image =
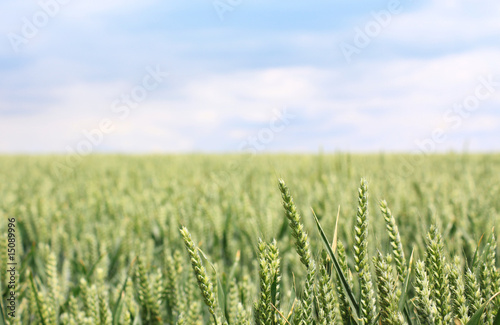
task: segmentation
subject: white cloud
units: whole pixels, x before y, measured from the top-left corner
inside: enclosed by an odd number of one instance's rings
[[[240,71],[222,74],[201,76],[192,80],[185,80],[171,89],[165,85],[152,93],[151,97],[131,112],[130,117],[122,121],[108,109],[111,101],[131,89],[127,83],[75,83],[49,92],[54,102],[47,104],[50,109],[42,116],[11,116],[0,120],[0,138],[13,140],[8,144],[1,145],[0,150],[47,150],[64,151],[65,145],[72,145],[82,137],[81,132],[96,127],[103,117],[110,117],[115,121],[116,131],[108,136],[102,147],[108,150],[133,151],[161,150],[168,151],[188,151],[215,147],[214,143],[206,143],[208,138],[218,139],[217,147],[236,151],[235,143],[255,134],[273,118],[272,111],[288,106],[298,117],[286,131],[288,137],[297,143],[296,148],[305,148],[305,137],[313,151],[321,144],[336,144],[340,148],[378,150],[384,148],[391,150],[413,150],[413,140],[428,136],[443,123],[443,114],[455,103],[460,102],[474,91],[478,78],[488,72],[493,73],[500,79],[500,65],[489,71],[486,63],[499,55],[499,51],[480,51],[427,60],[402,59],[391,63],[364,62],[354,74],[352,70],[328,70],[309,67],[278,68]],[[478,110],[472,118],[464,121],[463,127],[453,132],[492,131],[500,124],[500,117],[488,115],[488,111]],[[487,102],[489,106],[500,103],[500,88]],[[334,131],[345,127],[352,131],[344,134]],[[0,103],[7,108],[9,103]]]
[[[436,128],[446,128],[445,112],[474,92],[480,76],[494,75],[500,80],[500,48],[485,41],[498,35],[500,4],[488,0],[489,11],[479,16],[485,5],[470,1],[433,2],[415,11],[406,11],[398,15],[370,47],[385,46],[382,53],[390,53],[391,46],[408,51],[419,49],[430,54],[401,53],[389,56],[374,56],[369,47],[351,66],[335,60],[336,42],[352,36],[354,26],[345,26],[329,31],[306,31],[291,33],[285,29],[270,32],[261,39],[254,37],[238,40],[241,30],[224,31],[225,38],[219,37],[224,28],[211,28],[199,38],[215,41],[200,45],[192,41],[194,32],[185,40],[180,36],[169,38],[172,43],[153,45],[153,50],[145,45],[159,42],[160,32],[116,33],[114,41],[122,45],[117,52],[132,47],[125,55],[116,57],[119,69],[138,72],[128,80],[109,72],[113,77],[105,79],[95,71],[108,68],[95,63],[108,55],[115,61],[114,55],[98,48],[114,49],[105,37],[99,38],[102,27],[108,20],[102,18],[131,12],[158,1],[154,0],[144,2],[112,0],[100,3],[70,2],[57,20],[95,35],[94,50],[100,54],[87,61],[70,55],[60,56],[49,47],[67,36],[64,29],[44,32],[40,47],[32,46],[24,62],[17,67],[1,70],[3,79],[0,84],[0,152],[17,151],[63,151],[82,139],[82,131],[95,128],[104,117],[114,120],[115,129],[96,150],[146,151],[237,150],[238,141],[257,134],[273,117],[273,111],[286,107],[298,117],[268,148],[278,150],[315,150],[322,144],[326,149],[375,150],[415,150],[414,140],[429,137]],[[134,62],[134,68],[130,68],[129,62],[138,52],[143,60],[163,59],[179,76],[168,80],[124,120],[110,110],[111,103],[123,93],[131,90],[142,72],[134,69],[142,63]],[[461,149],[462,138],[472,136],[471,147],[499,149],[498,143],[490,140],[500,128],[500,117],[491,112],[500,105],[500,89],[459,127],[450,131],[452,138],[441,147]],[[261,63],[236,69],[224,65],[227,53],[251,52],[238,60],[252,62],[254,53],[266,53],[266,48],[276,42],[283,45],[283,55],[309,53],[303,64],[270,64],[267,57],[260,58]],[[17,6],[9,3],[0,3],[0,33],[18,27],[21,18],[38,10],[36,4]],[[239,52],[234,48],[233,39],[244,48]],[[211,68],[207,62],[218,62],[218,68]],[[43,50],[38,57],[33,48]],[[167,61],[161,54],[171,55]],[[172,4],[172,11],[181,4]],[[192,67],[184,64],[191,59]],[[143,54],[155,50],[160,53]]]
[[[442,46],[443,44],[458,43],[462,44],[480,39],[486,36],[498,36],[498,32],[500,28],[500,20],[497,18],[500,13],[500,5],[497,1],[491,0],[479,2],[469,0],[469,1],[447,0],[449,1],[434,1],[416,11],[410,11],[404,10],[402,14],[398,16],[386,30],[386,34],[387,38],[397,41],[401,46],[405,45],[416,46],[422,45],[431,46]]]

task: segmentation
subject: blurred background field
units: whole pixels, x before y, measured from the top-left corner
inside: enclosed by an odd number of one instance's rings
[[[139,255],[151,277],[157,270],[168,279],[167,256],[182,256],[183,263],[188,261],[179,232],[180,225],[188,227],[195,241],[221,274],[229,274],[253,284],[249,295],[257,295],[258,270],[257,245],[259,237],[268,242],[276,237],[283,261],[283,290],[290,300],[294,276],[299,279],[306,273],[300,268],[281,203],[277,181],[280,176],[285,179],[303,218],[316,258],[322,248],[310,208],[314,209],[327,233],[333,238],[335,220],[340,206],[339,239],[345,244],[349,257],[353,244],[353,233],[357,204],[357,189],[361,177],[366,177],[369,184],[369,250],[374,253],[376,249],[390,251],[383,218],[377,204],[384,198],[396,217],[407,256],[414,247],[417,258],[423,258],[425,236],[431,224],[436,223],[443,234],[447,255],[465,255],[470,260],[482,234],[490,235],[492,227],[500,224],[500,154],[450,154],[419,156],[388,154],[359,155],[339,153],[308,155],[163,155],[153,156],[109,155],[91,155],[70,165],[66,156],[0,156],[0,234],[6,238],[7,217],[16,217],[18,256],[20,267],[20,314],[26,319],[35,319],[28,307],[30,299],[28,273],[31,269],[42,294],[48,294],[47,258],[51,254],[56,259],[58,298],[61,314],[67,311],[70,296],[80,297],[82,278],[90,284],[100,284],[109,297],[110,310],[116,301],[132,260]],[[1,278],[5,295],[6,265],[2,263]],[[249,307],[256,296],[250,296],[246,302]],[[189,268],[182,276],[189,278],[192,272]]]

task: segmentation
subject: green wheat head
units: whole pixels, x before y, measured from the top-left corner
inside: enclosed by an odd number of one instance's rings
[[[281,192],[283,202],[283,206],[287,217],[289,221],[289,226],[292,231],[292,235],[295,239],[296,250],[299,256],[301,261],[308,269],[313,267],[314,261],[313,261],[309,242],[307,233],[305,232],[303,223],[302,223],[300,215],[297,210],[293,199],[288,188],[283,179],[279,179],[279,188]]]
[[[432,292],[431,285],[429,281],[426,269],[425,263],[422,261],[416,261],[414,290],[415,288],[415,298],[413,302],[415,307],[415,311],[417,316],[419,320],[422,325],[434,325],[435,321],[438,316],[438,311],[434,302],[432,299]]]
[[[375,266],[375,271],[377,279],[378,296],[378,300],[380,308],[380,323],[388,325],[402,325],[406,323],[399,309],[399,297],[397,294],[397,281],[390,261],[379,252],[378,252],[377,256],[372,259]]]
[[[180,230],[186,249],[190,257],[191,264],[197,280],[199,288],[203,297],[205,304],[208,306],[210,313],[213,317],[215,322],[217,323],[217,318],[218,318],[216,313],[217,307],[213,286],[211,282],[208,277],[205,267],[203,265],[197,249],[191,237],[191,235],[186,227],[182,227]]]
[[[456,257],[453,264],[447,264],[447,272],[449,275],[449,279],[451,295],[452,307],[452,311],[455,319],[461,320],[462,324],[466,324],[470,320],[469,313],[469,309],[467,305],[465,290],[465,285],[463,275],[460,269],[460,259]]]
[[[348,325],[351,321],[351,317],[352,313],[350,305],[347,298],[346,294],[343,289],[340,278],[336,275],[336,290],[338,295],[339,307],[339,312],[343,323]],[[337,251],[339,263],[343,273],[346,275],[348,284],[349,284],[350,288],[353,288],[353,278],[348,266],[346,251],[342,241],[338,241],[337,246]]]
[[[361,293],[360,294],[360,311],[359,316],[364,324],[371,324],[375,318],[376,312],[376,307],[368,257],[368,187],[365,179],[361,179],[360,186],[358,192],[358,206],[356,216],[354,246],[354,253],[355,269],[358,274]]]
[[[406,272],[407,268],[405,256],[398,228],[394,217],[385,200],[380,201],[380,208],[385,220],[387,232],[388,232],[393,255],[396,263],[398,276],[400,283],[404,283],[406,278]]]
[[[450,296],[450,291],[448,277],[445,267],[444,247],[441,235],[437,227],[433,225],[430,229],[427,236],[427,243],[425,259],[426,270],[429,278],[431,289],[431,296],[436,306],[439,318],[436,321],[438,325],[443,324],[448,324],[451,319]]]

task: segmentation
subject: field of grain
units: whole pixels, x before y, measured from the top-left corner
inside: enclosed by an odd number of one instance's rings
[[[360,155],[338,153],[333,155],[196,155],[138,156],[98,155],[72,160],[65,157],[41,156],[0,156],[0,209],[2,314],[0,324],[319,324],[500,324],[500,298],[491,299],[500,289],[499,261],[496,240],[500,223],[500,155],[449,154],[422,156],[381,154]],[[8,262],[9,222],[15,238],[15,317],[6,317],[10,311]]]

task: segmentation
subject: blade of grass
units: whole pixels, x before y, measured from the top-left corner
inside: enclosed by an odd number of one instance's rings
[[[119,316],[121,312],[123,306],[122,301],[123,296],[124,298],[124,293],[126,289],[127,282],[130,276],[130,270],[132,270],[133,266],[134,265],[137,258],[136,256],[132,261],[127,272],[127,275],[124,282],[122,287],[117,301],[113,309],[113,316],[112,314],[113,320],[113,325],[117,325],[119,320]]]
[[[413,249],[410,257],[408,269],[407,274],[405,281],[403,285],[403,291],[400,297],[399,304],[399,311],[403,311],[405,306],[406,306],[408,290],[409,280],[411,275],[414,251]]]
[[[288,320],[275,306],[276,305],[272,304],[271,305],[282,319],[289,325],[291,325]],[[494,325],[496,325],[495,323]]]
[[[340,204],[338,207],[338,211],[336,219],[335,227],[334,231],[334,235],[332,245],[332,249],[335,254],[337,249],[338,235],[338,224],[340,213]]]
[[[399,309],[403,314],[405,317],[408,324],[408,325],[412,325],[412,323],[411,319],[407,302],[408,290],[410,279],[410,278],[412,271],[413,258],[414,254],[414,248],[411,253],[408,265],[407,276],[403,285],[403,291],[400,298],[399,305]]]
[[[33,276],[31,271],[30,270],[29,275],[30,281],[32,289],[34,292],[36,302],[39,315],[42,325],[46,325],[41,308],[41,305],[34,281]]]
[[[494,320],[493,325],[500,325],[500,307],[499,310],[497,312],[496,316]]]
[[[6,325],[6,323],[5,318],[3,305],[1,301],[3,299],[0,299],[0,314],[1,312],[0,323],[2,325]]]
[[[96,262],[94,263],[88,271],[86,275],[86,278],[89,282],[90,280],[92,275],[98,264],[102,259],[105,255],[108,255],[105,253],[101,255],[100,255]]]
[[[355,318],[360,318],[357,314],[359,309],[359,305],[349,285],[337,259],[328,240],[316,215],[313,210],[312,210],[315,221],[323,242],[331,259],[332,259],[335,270],[340,279],[343,289],[349,299],[349,302],[351,306],[351,310],[356,313]]]
[[[490,302],[500,295],[500,292],[498,292],[479,308],[466,325],[479,325],[483,314],[486,308]],[[495,320],[495,322],[497,321],[499,320]],[[498,314],[497,317],[498,319]]]
[[[473,259],[471,263],[471,267],[473,271],[474,270],[477,264],[477,257],[480,246],[484,236],[484,234],[483,234],[480,239],[478,243],[474,254]]]

